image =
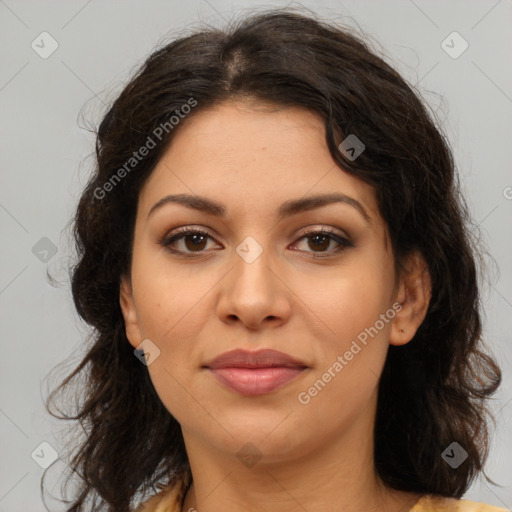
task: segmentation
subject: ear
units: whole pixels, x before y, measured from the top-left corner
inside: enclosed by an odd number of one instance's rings
[[[408,343],[413,337],[423,321],[426,315],[431,296],[432,289],[430,272],[422,254],[418,250],[414,250],[407,257],[399,279],[398,289],[396,299],[401,305],[401,309],[396,314],[391,323],[390,338],[390,344],[399,346]]]
[[[129,277],[125,275],[121,277],[120,288],[120,305],[124,319],[126,335],[131,345],[135,348],[139,346],[143,339],[139,325],[137,311],[134,303],[132,286]]]

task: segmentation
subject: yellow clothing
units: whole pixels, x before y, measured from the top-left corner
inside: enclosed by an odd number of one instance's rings
[[[430,495],[424,495],[409,512],[507,512],[507,509],[468,500],[442,497]]]
[[[409,512],[507,512],[507,509],[467,500],[451,498],[447,498],[430,495],[424,495],[414,506]],[[156,495],[150,498],[143,503],[139,505],[135,512],[181,512],[182,503],[190,480],[189,474],[186,474],[174,487],[168,488],[164,488]],[[193,509],[189,512],[197,512]]]

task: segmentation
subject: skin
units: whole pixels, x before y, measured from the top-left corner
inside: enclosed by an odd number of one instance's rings
[[[223,510],[276,512],[342,510],[346,512],[373,511],[408,511],[421,495],[385,489],[373,466],[373,436],[378,386],[389,345],[408,344],[425,317],[432,285],[426,264],[419,253],[412,253],[405,263],[406,272],[396,275],[387,227],[378,210],[374,188],[337,167],[326,146],[323,123],[317,115],[301,108],[274,107],[247,101],[227,102],[186,119],[141,191],[137,209],[131,275],[121,278],[120,299],[128,339],[133,348],[149,338],[161,352],[147,368],[160,400],[181,425],[193,477],[182,511],[194,508],[202,512]],[[237,348],[252,350],[269,347],[286,353],[308,365],[309,369],[282,388],[262,396],[248,397],[223,388],[203,365],[221,353]],[[374,323],[396,303],[403,306],[386,324],[310,402],[304,405],[296,397],[314,384],[363,331]],[[336,191],[358,199],[370,217],[369,223],[353,205],[337,203],[277,220],[277,208],[287,200]],[[170,203],[147,215],[152,206],[166,195],[178,193],[202,195],[226,205],[226,219]],[[178,256],[159,244],[159,239],[183,226],[205,229],[209,235],[195,250],[191,238],[175,241],[172,248],[195,257]],[[321,239],[320,248],[302,234],[329,227],[354,244],[335,254],[338,242]],[[250,235],[264,251],[250,264],[234,250]],[[262,458],[250,468],[236,454],[246,443],[252,443]]]

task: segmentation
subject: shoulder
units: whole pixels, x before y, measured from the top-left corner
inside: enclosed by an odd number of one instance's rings
[[[181,512],[182,502],[191,481],[191,476],[188,470],[176,477],[168,486],[160,486],[160,491],[155,495],[146,500],[137,507],[134,512]]]
[[[498,507],[486,504],[468,500],[444,497],[432,495],[424,495],[409,512],[508,512],[508,509]]]

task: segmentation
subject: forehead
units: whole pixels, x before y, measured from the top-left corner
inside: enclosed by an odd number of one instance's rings
[[[262,103],[229,101],[210,109],[198,110],[178,128],[170,144],[144,186],[140,196],[140,210],[147,213],[154,204],[166,194],[192,194],[215,199],[227,205],[228,215],[240,215],[244,212],[263,213],[279,206],[287,200],[313,195],[337,192],[352,197],[363,204],[372,217],[379,217],[374,187],[339,168],[331,156],[326,143],[324,123],[319,115],[306,109],[298,107],[285,107]]]

